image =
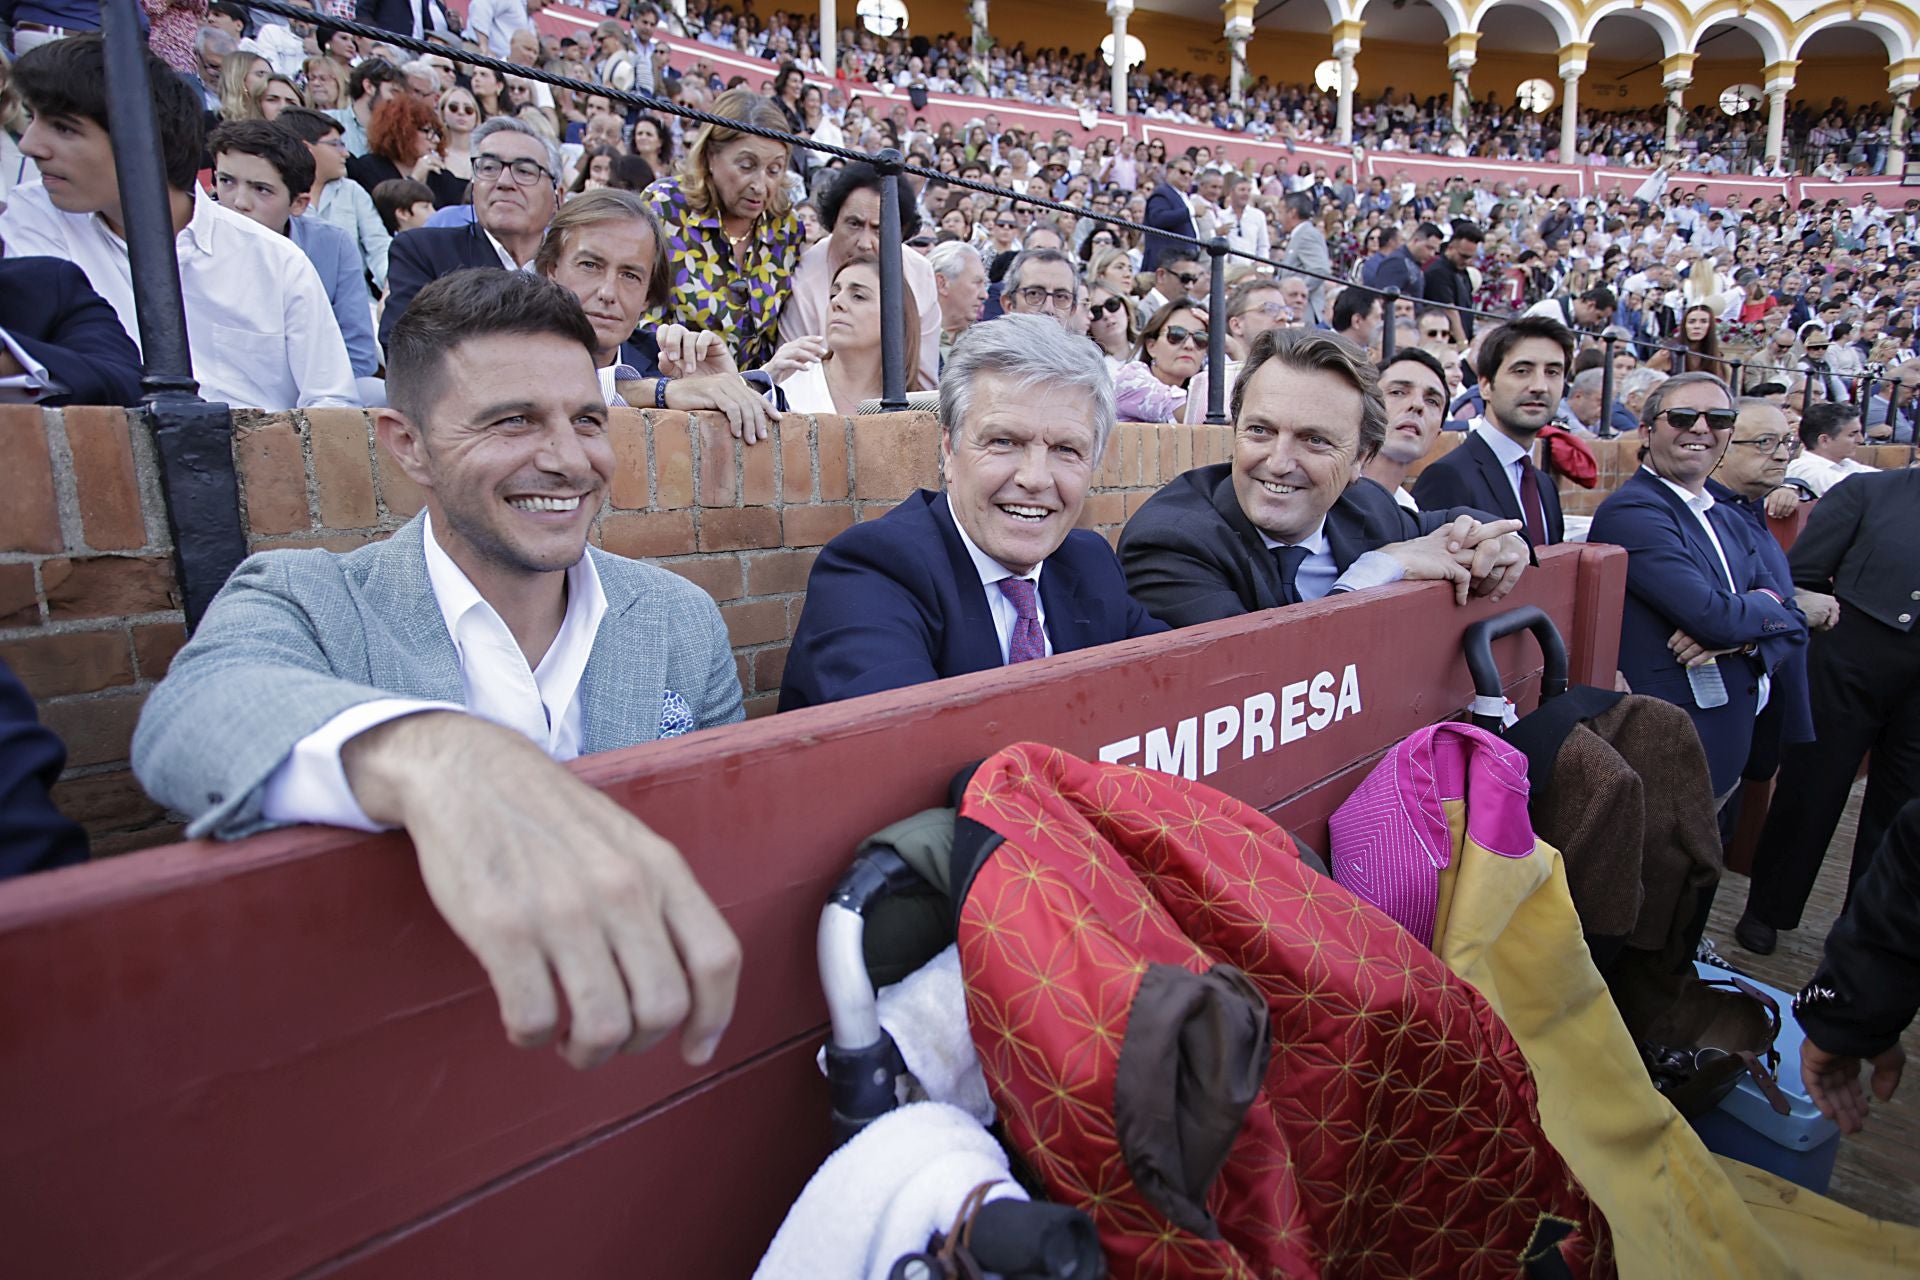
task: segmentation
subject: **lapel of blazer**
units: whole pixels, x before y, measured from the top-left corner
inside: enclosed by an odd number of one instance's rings
[[[465,689],[459,661],[427,572],[423,549],[427,516],[424,511],[374,549],[372,566],[361,589],[371,612],[394,642],[391,647],[369,643],[368,661],[373,685],[407,696],[466,704]]]
[[[582,754],[593,754],[652,740],[658,736],[666,688],[669,637],[660,619],[644,606],[652,594],[640,586],[639,579],[619,558],[590,547],[588,551],[598,572],[607,606],[595,636],[580,687],[582,711]],[[700,690],[677,690],[697,712]]]
[[[1047,630],[1056,653],[1086,648],[1101,641],[1117,638],[1097,627],[1096,620],[1105,618],[1108,602],[1090,598],[1083,592],[1087,584],[1075,574],[1062,553],[1058,552],[1047,560],[1040,582],[1040,594],[1046,617]]]
[[[1281,602],[1281,587],[1279,567],[1258,530],[1245,515],[1234,486],[1230,468],[1215,485],[1211,496],[1214,509],[1223,519],[1235,540],[1254,595],[1254,610],[1278,607]]]
[[[1469,449],[1485,483],[1495,498],[1496,514],[1509,519],[1525,520],[1507,473],[1488,443],[1483,439],[1478,431],[1471,431],[1464,447]]]
[[[1710,573],[1715,582],[1726,583],[1728,570],[1733,574],[1735,583],[1740,581],[1745,564],[1745,556],[1736,552],[1737,544],[1726,521],[1714,521],[1714,526],[1727,555],[1727,570],[1722,569],[1720,559],[1694,513],[1671,488],[1643,467],[1632,479],[1655,494],[1674,515],[1688,547],[1701,567]],[[1708,518],[1713,521],[1714,512],[1709,511]]]
[[[987,669],[1003,665],[998,635],[979,573],[966,546],[961,542],[945,492],[924,498],[925,511],[946,554],[960,610],[958,629],[954,637],[955,644],[967,658]]]

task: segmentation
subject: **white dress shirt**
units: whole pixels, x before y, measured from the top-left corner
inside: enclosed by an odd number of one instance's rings
[[[1246,208],[1236,213],[1229,206],[1222,214],[1225,224],[1225,237],[1232,248],[1264,258],[1271,256],[1270,230],[1264,213],[1250,202]]]
[[[1852,475],[1876,471],[1878,469],[1851,459],[1835,462],[1804,451],[1788,465],[1787,478],[1803,482],[1816,496],[1822,496],[1834,485]]]
[[[322,281],[306,255],[288,238],[217,205],[196,187],[191,221],[175,238],[193,372],[204,398],[238,407],[277,410],[329,405],[357,406],[359,402],[348,352]],[[0,233],[8,256],[44,255],[68,260],[82,268],[94,290],[108,301],[137,347],[141,339],[129,257],[125,243],[99,215],[66,214],[54,206],[41,185],[18,189],[0,219]]]
[[[1011,640],[1018,616],[1014,603],[997,585],[1001,581],[1023,576],[1014,573],[979,549],[971,539],[954,514],[949,503],[948,514],[979,575],[995,628],[1003,665],[1009,661]],[[1046,609],[1039,588],[1041,574],[1045,568],[1043,562],[1023,577],[1034,585],[1036,614],[1044,638],[1046,655],[1051,657],[1055,651],[1051,637],[1046,628]]]
[[[270,822],[319,823],[373,831],[381,828],[366,816],[349,787],[340,758],[341,749],[352,737],[389,720],[427,710],[462,710],[523,733],[556,761],[577,758],[583,738],[583,710],[578,691],[607,604],[596,569],[587,553],[567,571],[567,606],[561,627],[536,668],[532,668],[506,624],[439,544],[428,517],[422,540],[429,582],[461,667],[465,705],[407,698],[383,698],[355,705],[300,740],[265,783],[262,813]]]
[[[50,396],[64,394],[67,389],[52,377],[48,369],[21,346],[7,330],[0,328],[0,346],[20,364],[23,373],[0,378],[0,404],[35,404]]]
[[[512,38],[519,30],[534,30],[524,0],[473,0],[467,14],[467,32],[481,42],[482,50],[497,58],[506,58],[510,50]]]
[[[1289,545],[1273,538],[1263,530],[1259,531],[1263,543],[1270,551],[1291,545],[1307,547],[1308,554],[1295,571],[1295,587],[1303,601],[1317,600],[1334,593],[1362,590],[1398,582],[1404,578],[1405,570],[1398,560],[1377,550],[1365,552],[1350,565],[1346,573],[1340,574],[1325,531],[1325,516],[1305,538]]]
[[[1522,513],[1523,519],[1526,510],[1521,487],[1524,468],[1521,463],[1532,463],[1531,450],[1520,445],[1498,429],[1483,415],[1472,422],[1469,429],[1479,435],[1493,451],[1511,485],[1517,507]],[[1542,519],[1546,516],[1542,499]]]
[[[1732,574],[1730,565],[1717,531],[1707,513],[1716,505],[1716,500],[1710,492],[1691,493],[1683,487],[1647,468],[1642,469],[1672,491],[1693,515],[1706,534],[1719,561],[1725,583],[1734,596],[1741,594]],[[1770,694],[1770,675],[1763,670],[1758,675],[1758,687],[1755,711],[1757,715],[1767,705]]]

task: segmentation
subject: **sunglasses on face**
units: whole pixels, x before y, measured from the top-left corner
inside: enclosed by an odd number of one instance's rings
[[[1200,281],[1202,277],[1196,273],[1173,273],[1175,278],[1184,286],[1190,289]]]
[[[996,219],[993,225],[997,228],[1016,229],[1018,225],[1016,221],[1009,219]]]
[[[1715,433],[1728,432],[1734,429],[1738,414],[1733,409],[1717,410],[1703,410],[1688,408],[1673,408],[1662,411],[1662,415],[1676,431],[1683,432],[1690,431],[1700,419],[1704,418],[1707,427]]]
[[[1092,304],[1091,313],[1095,318],[1121,312],[1126,306],[1125,300],[1118,297],[1110,297],[1104,301]]]
[[[1197,349],[1204,349],[1210,340],[1208,331],[1200,329],[1189,329],[1183,326],[1171,325],[1163,330],[1162,337],[1170,346],[1189,345]]]

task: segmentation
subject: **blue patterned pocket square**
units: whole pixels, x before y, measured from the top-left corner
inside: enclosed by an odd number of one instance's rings
[[[658,737],[663,739],[685,735],[694,729],[694,721],[688,702],[677,692],[669,689],[664,692],[660,725]]]

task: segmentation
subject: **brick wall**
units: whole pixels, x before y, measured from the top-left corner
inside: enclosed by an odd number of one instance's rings
[[[36,696],[43,719],[69,744],[69,769],[55,791],[61,807],[86,825],[103,855],[170,839],[179,829],[140,791],[125,763],[141,703],[185,638],[151,444],[121,409],[0,407],[0,465],[9,498],[0,508],[0,654]],[[769,441],[742,447],[713,415],[620,410],[611,424],[617,464],[609,502],[591,536],[606,550],[651,560],[699,584],[718,600],[732,639],[750,715],[772,711],[810,567],[820,545],[857,520],[874,518],[920,486],[939,487],[937,423],[926,413],[855,418],[787,416]],[[234,447],[251,547],[313,547],[347,550],[385,536],[419,511],[423,495],[374,443],[368,419],[356,409],[235,415]],[[1123,425],[1116,430],[1088,501],[1084,522],[1112,539],[1145,497],[1183,469],[1228,457],[1228,429]]]

